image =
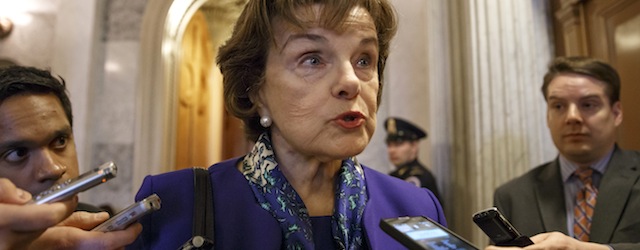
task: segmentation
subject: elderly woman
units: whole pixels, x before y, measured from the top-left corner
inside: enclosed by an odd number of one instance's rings
[[[422,215],[446,224],[440,204],[431,192],[362,166],[354,156],[364,151],[374,132],[382,85],[382,74],[389,51],[389,43],[396,30],[395,14],[388,0],[327,1],[315,0],[250,0],[237,22],[232,36],[220,50],[218,60],[223,76],[227,110],[244,121],[248,136],[256,142],[251,152],[245,156],[216,164],[208,168],[213,190],[215,249],[391,249],[403,247],[379,228],[380,218]],[[139,240],[132,248],[175,249],[191,237],[193,205],[193,174],[188,169],[146,178],[136,198],[141,199],[155,192],[163,199],[162,209],[143,219],[144,230]]]

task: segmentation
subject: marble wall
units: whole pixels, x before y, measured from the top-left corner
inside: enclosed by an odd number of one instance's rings
[[[551,17],[545,0],[515,1],[485,0],[481,1],[454,1],[450,7],[452,20],[456,25],[452,28],[455,54],[452,58],[453,79],[453,99],[458,100],[454,109],[454,148],[451,168],[452,176],[449,180],[449,214],[454,214],[449,224],[463,235],[483,245],[487,244],[487,238],[469,219],[474,212],[492,206],[494,189],[507,181],[522,174],[537,165],[553,159],[555,151],[546,128],[546,108],[540,89],[545,67],[553,55],[549,21]]]
[[[93,166],[112,159],[119,167],[118,176],[101,187],[88,191],[82,196],[83,200],[96,205],[107,204],[112,206],[118,210],[123,208],[133,201],[134,194],[131,190],[137,190],[132,181],[133,175],[135,110],[137,89],[141,25],[147,0],[111,0],[106,2],[102,16],[104,23],[101,35],[101,41],[104,51],[104,55],[101,61],[103,75],[101,81],[95,81],[92,85],[92,103],[91,110],[93,125],[87,129],[92,136],[90,143],[91,151],[90,164]]]
[[[59,0],[46,1],[40,0],[25,0],[23,1],[15,1],[11,4],[7,1],[0,3],[0,14],[12,20],[14,26],[11,34],[7,37],[0,40],[0,59],[10,60],[19,65],[30,65],[42,68],[51,68],[53,52],[54,48],[50,42],[53,41],[56,34],[56,25],[57,17],[56,13],[59,4]]]

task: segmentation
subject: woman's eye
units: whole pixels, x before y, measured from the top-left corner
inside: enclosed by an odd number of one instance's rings
[[[357,64],[362,67],[366,67],[370,65],[371,61],[369,57],[365,57],[358,59]]]
[[[25,148],[19,148],[15,149],[12,149],[5,153],[4,157],[3,157],[5,161],[10,162],[19,162],[25,159],[28,155],[28,150]]]
[[[317,56],[308,56],[310,57],[306,57],[303,62],[304,65],[309,65],[313,66],[318,65],[321,63],[321,59]]]

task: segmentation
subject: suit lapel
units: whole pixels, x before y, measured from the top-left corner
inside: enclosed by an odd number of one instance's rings
[[[538,176],[538,183],[536,187],[536,199],[544,227],[544,230],[548,232],[553,231],[559,231],[568,234],[567,222],[564,198],[564,190],[558,162],[557,158],[556,160],[550,163]]]
[[[633,186],[638,180],[640,173],[638,170],[640,164],[633,157],[629,157],[624,151],[616,147],[609,164],[600,184],[598,191],[597,202],[592,222],[591,231],[591,241],[598,242],[609,242],[615,229],[619,223],[622,213],[629,198],[630,193]]]
[[[401,215],[389,215],[390,207],[394,205],[386,199],[385,194],[380,191],[379,182],[377,182],[373,175],[368,173],[369,169],[365,167],[365,180],[367,183],[367,190],[369,199],[366,204],[363,216],[363,224],[367,240],[366,245],[368,242],[368,249],[383,249],[387,246],[400,246],[398,242],[381,230],[379,224],[381,218],[387,218]]]

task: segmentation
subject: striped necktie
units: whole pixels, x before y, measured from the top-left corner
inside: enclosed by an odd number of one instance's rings
[[[597,190],[592,184],[592,177],[593,169],[589,168],[578,168],[574,174],[583,182],[584,186],[576,195],[576,204],[574,208],[574,222],[573,229],[575,238],[582,241],[589,241],[591,223],[596,203]]]

